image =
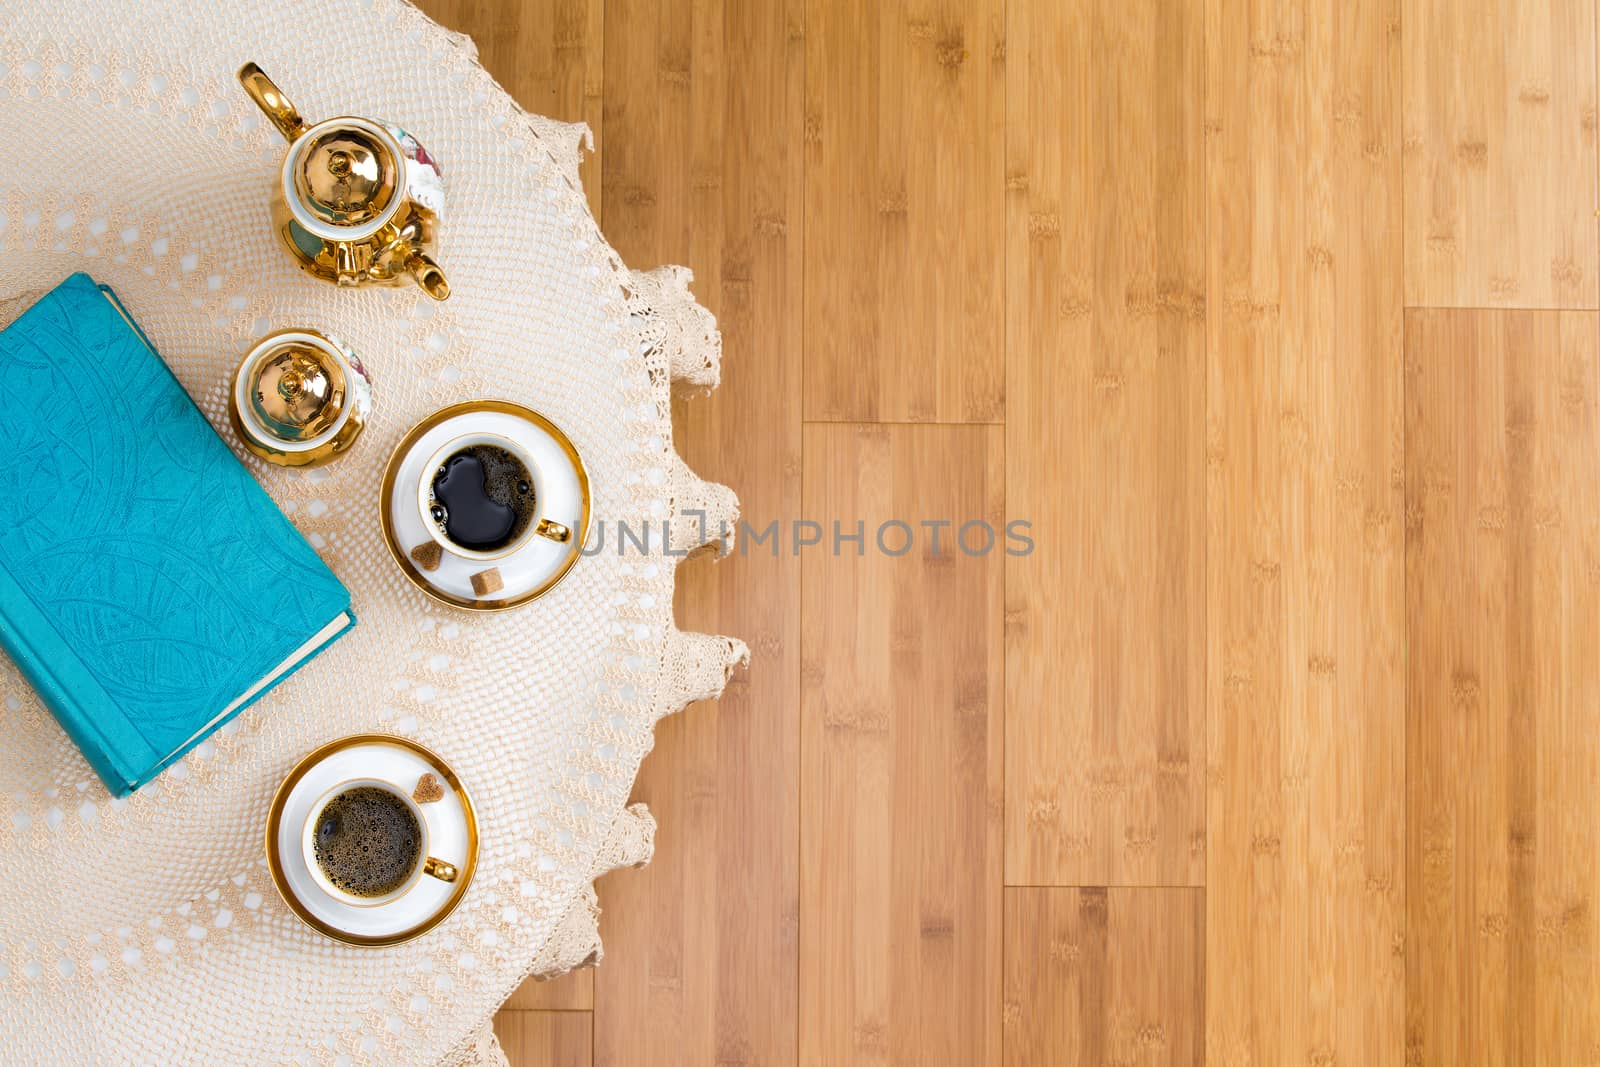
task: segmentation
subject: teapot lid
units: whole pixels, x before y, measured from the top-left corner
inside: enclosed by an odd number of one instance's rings
[[[246,393],[255,422],[274,437],[285,442],[308,441],[332,429],[344,408],[347,385],[343,366],[327,352],[297,341],[290,341],[269,349],[247,370]]]
[[[340,123],[320,132],[313,129],[297,152],[292,177],[298,199],[317,221],[333,226],[363,226],[382,217],[399,195],[402,175],[401,162],[386,141],[357,125]]]

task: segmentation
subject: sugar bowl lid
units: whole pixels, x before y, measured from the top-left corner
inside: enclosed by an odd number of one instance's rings
[[[288,466],[309,466],[324,463],[348,449],[365,425],[371,403],[370,381],[358,356],[340,339],[311,330],[283,330],[263,337],[239,363],[230,400],[230,418],[246,449],[270,462]]]
[[[252,414],[274,437],[287,442],[299,442],[313,439],[332,427],[344,405],[346,388],[345,375],[340,363],[323,350],[299,341],[289,340],[260,354],[248,372],[247,394]]]
[[[399,195],[402,178],[401,162],[389,144],[374,131],[355,124],[325,124],[325,128],[310,131],[295,154],[292,177],[296,197],[317,220],[329,226],[363,226],[383,216]]]

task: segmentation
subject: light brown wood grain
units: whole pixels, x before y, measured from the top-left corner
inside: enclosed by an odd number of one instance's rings
[[[655,749],[644,762],[633,797],[648,804],[659,823],[652,866],[601,881],[602,931],[608,955],[596,982],[596,1063],[621,1067],[723,1063],[778,1064],[795,1062],[797,1008],[799,563],[767,542],[717,564],[698,558],[679,569],[678,620],[684,629],[739,635],[752,649],[752,666],[734,679],[721,699],[692,707],[658,724]],[[677,448],[701,475],[737,487],[745,516],[757,529],[799,511],[803,48],[798,4],[612,0],[607,9],[605,234],[635,268],[677,262],[695,270],[694,293],[718,316],[727,357],[722,386],[711,396],[676,405]]]
[[[1594,792],[1600,773],[1600,417],[1597,407],[1597,316],[1580,312],[1409,311],[1406,322],[1406,398],[1409,822],[1408,837],[1408,1044],[1416,1065],[1591,1063],[1600,1047],[1600,967],[1596,910],[1600,885],[1600,818]]]
[[[982,531],[947,529],[937,552],[926,529],[903,556],[875,550],[880,525],[896,518],[982,520],[997,528],[1004,512],[1002,438],[998,427],[809,425],[804,433],[805,511],[826,525],[829,549],[803,557],[800,1063],[808,1065],[914,1063],[998,1064],[1001,889],[1001,555],[977,555]],[[866,543],[832,553],[832,521],[848,534],[861,522]],[[890,551],[904,547],[903,533],[889,532]]]
[[[1185,888],[1059,888],[1027,887],[1005,890],[1004,1062],[1015,1067],[1068,1067],[1198,1065],[1204,1062],[1205,970],[1204,891]]]
[[[602,128],[604,0],[418,0],[418,6],[428,15],[454,31],[469,34],[477,47],[480,62],[527,111],[568,122],[587,122],[594,136],[594,150],[585,159],[582,170],[591,209],[597,219],[601,217]]]
[[[695,469],[737,488],[749,520],[989,517],[1033,521],[1027,559],[749,554],[680,570],[680,624],[745,637],[755,660],[722,699],[664,721],[635,791],[659,819],[654,864],[601,881],[606,962],[596,975],[519,989],[496,1025],[514,1066],[840,1063],[1436,1065],[1586,1063],[1600,1050],[1600,810],[1600,405],[1596,315],[1569,311],[1411,311],[1403,305],[1595,308],[1597,294],[1595,12],[1590,0],[884,0],[423,0],[424,8],[477,38],[484,63],[529,109],[591,124],[605,151],[583,173],[605,233],[632,267],[688,263],[725,334],[724,386],[675,406],[678,446]],[[1002,427],[883,424],[1006,421]]]
[[[1595,4],[1590,0],[1405,0],[1403,16],[1405,107],[1405,285],[1407,306],[1482,306],[1594,308],[1597,300]]]
[[[1207,719],[1209,762],[1206,892],[1208,1057],[1218,1063],[1400,1064],[1404,1057],[1404,763],[1400,177],[1398,5],[1320,0],[1284,5],[1218,0],[1207,5],[1208,247]]]
[[[809,420],[998,421],[1004,414],[1002,202],[1003,2],[999,0],[805,0],[806,106],[805,414]]]
[[[509,1062],[515,1067],[592,1067],[592,1013],[585,1011],[542,1011],[502,1010],[495,1018],[495,1033]]]
[[[1008,514],[1031,524],[1036,550],[1007,560],[1007,882],[1030,884],[1200,884],[1204,863],[1204,175],[1202,149],[1203,28],[1198,5],[1140,0],[1020,0],[1011,5],[1008,32],[1007,186]]]
[[[550,1010],[571,1011],[593,1010],[594,1004],[594,971],[590,968],[580,968],[552,980],[527,979],[505,1002],[504,1009],[514,1011]]]

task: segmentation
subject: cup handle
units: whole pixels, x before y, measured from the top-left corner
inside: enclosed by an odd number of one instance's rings
[[[237,77],[246,92],[282,135],[290,142],[296,140],[306,127],[304,122],[296,108],[254,62],[249,62],[240,68]]]
[[[571,530],[565,525],[546,518],[540,520],[535,530],[537,535],[559,543],[567,543],[571,538]]]
[[[424,863],[424,872],[429,875],[445,882],[454,882],[458,875],[457,868],[453,865],[429,856]]]

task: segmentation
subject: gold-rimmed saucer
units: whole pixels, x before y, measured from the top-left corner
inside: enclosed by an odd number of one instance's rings
[[[270,805],[265,834],[266,855],[274,884],[286,904],[307,926],[337,941],[366,948],[398,945],[429,932],[451,914],[466,894],[476,868],[479,845],[476,813],[469,794],[446,762],[436,754],[409,738],[382,734],[359,734],[327,743],[302,758],[279,786]],[[321,890],[307,867],[300,841],[313,805],[333,787],[346,780],[376,778],[391,782],[409,793],[426,772],[442,783],[443,797],[420,806],[427,818],[431,852],[458,869],[455,881],[447,883],[427,878],[399,900],[369,908],[341,902]]]
[[[501,611],[521,606],[549,592],[569,573],[580,556],[591,523],[591,492],[586,468],[574,445],[564,432],[541,413],[509,401],[480,399],[451,405],[428,416],[411,429],[396,447],[386,466],[379,499],[383,533],[394,560],[406,577],[427,595],[452,606],[474,611]],[[430,457],[441,446],[455,438],[480,432],[508,438],[534,461],[540,496],[539,523],[564,533],[563,538],[533,537],[514,553],[487,563],[438,549],[418,506],[418,486]]]

